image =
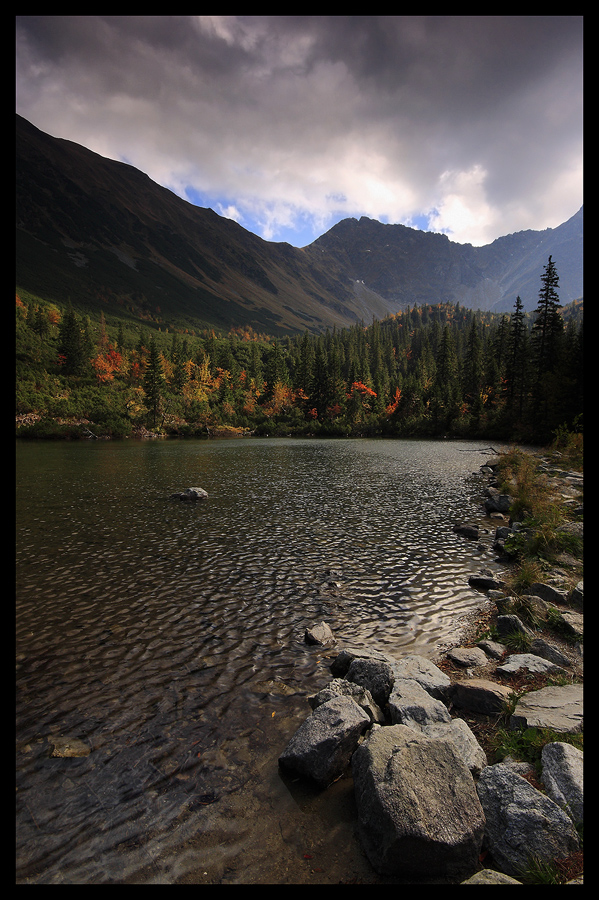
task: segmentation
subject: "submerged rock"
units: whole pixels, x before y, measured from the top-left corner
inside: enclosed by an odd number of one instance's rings
[[[197,487],[190,487],[181,492],[178,492],[170,495],[169,499],[177,499],[183,501],[195,502],[208,499],[208,494],[203,488]]]

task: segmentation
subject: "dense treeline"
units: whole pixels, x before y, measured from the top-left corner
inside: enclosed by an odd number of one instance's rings
[[[103,317],[95,324],[69,306],[63,310],[35,298],[17,297],[17,412],[20,436],[36,437],[92,433],[124,437],[142,428],[173,435],[201,435],[249,430],[258,435],[346,435],[500,437],[509,440],[546,442],[557,429],[582,429],[582,305],[570,307],[567,318],[559,302],[557,270],[551,256],[540,277],[539,304],[534,314],[525,314],[519,296],[511,313],[499,316],[447,304],[413,307],[386,319],[320,334],[276,339],[254,333],[251,328],[234,330],[227,334],[175,334],[147,329],[134,332],[123,321],[108,328]]]

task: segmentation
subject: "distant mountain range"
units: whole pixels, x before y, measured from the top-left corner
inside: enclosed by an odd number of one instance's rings
[[[304,249],[262,240],[233,221],[181,199],[132,166],[106,159],[75,143],[51,137],[17,115],[16,124],[16,289],[62,304],[70,299],[76,308],[94,310],[138,320],[153,320],[175,327],[227,329],[250,324],[256,331],[275,335],[340,327],[362,320],[366,323],[415,304],[451,301],[473,309],[511,312],[518,294],[528,311],[536,308],[541,274],[550,254],[555,258],[559,279],[562,305],[583,296],[583,209],[554,230],[518,232],[481,247],[454,243],[447,236],[367,219],[344,219]]]

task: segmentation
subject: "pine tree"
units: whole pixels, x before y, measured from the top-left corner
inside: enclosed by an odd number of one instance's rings
[[[156,344],[155,340],[152,336],[150,342],[148,359],[143,376],[143,389],[146,396],[146,402],[145,404],[152,416],[153,427],[156,426],[160,403],[165,385],[161,356]]]
[[[558,293],[559,280],[555,264],[550,255],[541,278],[542,286],[540,290],[535,320],[533,326],[533,337],[536,350],[537,376],[540,381],[547,372],[553,371],[558,338],[563,333],[563,320],[560,312],[561,306]]]
[[[482,343],[478,323],[473,315],[468,335],[462,375],[462,389],[465,399],[474,407],[478,407],[480,400],[482,376],[483,372]]]
[[[527,384],[528,336],[522,300],[517,296],[513,312],[510,318],[510,335],[506,375],[508,383],[507,391],[508,395],[507,399],[509,411],[516,411],[519,417],[522,415]]]
[[[58,355],[66,375],[79,375],[84,371],[86,362],[84,337],[82,324],[73,309],[71,304],[69,303],[59,327]]]

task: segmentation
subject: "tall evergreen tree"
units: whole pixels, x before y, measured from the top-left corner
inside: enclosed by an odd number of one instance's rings
[[[70,375],[79,375],[84,371],[86,363],[85,342],[83,331],[83,326],[78,317],[69,303],[59,326],[58,352],[65,374]]]
[[[165,385],[165,380],[160,352],[157,347],[154,337],[150,340],[148,359],[143,376],[143,388],[146,398],[146,406],[152,417],[153,426],[156,426],[161,400]]]
[[[510,335],[506,369],[507,385],[507,401],[508,413],[516,413],[518,417],[522,416],[527,385],[528,367],[528,334],[522,300],[518,295],[514,306],[514,310],[510,318]]]
[[[539,295],[535,321],[533,325],[533,338],[536,351],[537,375],[540,381],[547,372],[553,371],[558,338],[563,331],[563,320],[560,312],[561,306],[558,293],[559,279],[554,261],[550,255],[541,277],[542,286]]]

